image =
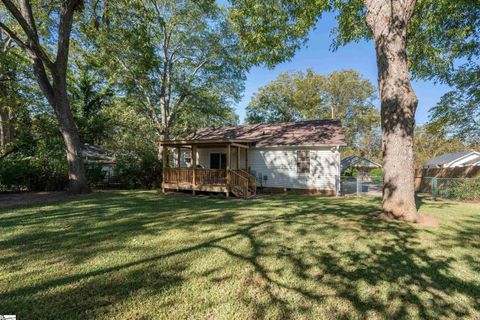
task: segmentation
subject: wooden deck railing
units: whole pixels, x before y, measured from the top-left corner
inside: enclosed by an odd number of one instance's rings
[[[193,178],[193,168],[165,168],[164,170],[163,177],[163,181],[167,183],[191,183]]]
[[[248,197],[256,194],[256,177],[243,170],[230,170],[228,171],[224,169],[182,168],[164,168],[163,181],[168,184],[180,184],[193,185],[193,181],[194,169],[195,171],[195,186],[226,186],[239,196],[247,198]]]
[[[196,185],[226,185],[226,170],[222,169],[206,169],[198,168],[195,169],[196,181]],[[193,168],[165,168],[164,171],[163,178],[165,183],[193,183]]]
[[[223,169],[209,169],[197,168],[196,171],[196,184],[199,185],[226,185],[227,183],[227,171]]]

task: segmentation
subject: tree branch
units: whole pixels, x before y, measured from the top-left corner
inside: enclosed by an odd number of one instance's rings
[[[24,50],[32,57],[31,54],[33,54],[33,50],[26,44],[10,29],[4,24],[1,21],[0,24],[0,28],[3,29],[10,39],[12,39],[18,46]]]
[[[123,61],[117,57],[115,57],[115,60],[117,60],[121,67],[130,74],[130,77],[140,89],[141,89],[142,93],[147,101],[150,108],[154,108],[155,105],[151,100],[147,90],[146,90],[144,86],[138,79],[131,71]]]
[[[9,37],[5,44],[3,48],[3,53],[7,53],[12,47],[12,43],[13,39],[10,37]]]
[[[21,0],[20,3],[20,11],[26,22],[30,28],[32,33],[32,37],[34,38],[36,42],[39,42],[39,39],[35,21],[33,15],[32,8],[29,0]]]
[[[198,72],[208,61],[208,59],[206,59],[200,63],[194,70],[190,76],[188,81],[187,81],[188,83],[192,82],[195,76]]]
[[[34,27],[33,16],[28,18],[32,24],[30,27],[30,23],[25,19],[23,15],[18,9],[12,2],[11,0],[1,0],[5,6],[19,24],[30,42],[28,46],[25,45],[21,46],[19,42],[16,41],[19,46],[23,49],[29,48],[31,52],[40,58],[50,70],[54,70],[54,65],[42,48],[39,42],[38,36]],[[30,5],[28,0],[22,0],[22,6],[26,5],[24,13],[28,16],[31,12],[31,8],[28,9]],[[5,30],[5,24],[1,27]],[[19,37],[12,33],[17,37],[15,38],[19,40]]]
[[[405,15],[405,23],[408,25],[413,15],[416,4],[416,0],[406,0]]]
[[[171,116],[179,105],[183,102],[188,95],[188,92],[184,92],[179,95],[178,95],[174,101],[170,102],[170,113],[167,118],[167,121],[170,121]],[[195,76],[198,72],[208,61],[208,59],[205,59],[198,65],[197,66],[191,74],[188,81],[187,80],[187,84],[189,84],[194,80]]]
[[[60,11],[60,22],[59,26],[58,33],[57,53],[55,63],[59,71],[66,72],[66,68],[68,61],[68,56],[70,40],[70,36],[73,23],[73,18],[75,10],[80,1],[77,0],[63,1]]]

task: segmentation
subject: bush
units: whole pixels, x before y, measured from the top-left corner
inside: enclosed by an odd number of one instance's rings
[[[451,199],[462,200],[480,200],[480,178],[465,178],[463,179],[453,179],[449,181],[447,185],[443,189],[440,185],[439,194],[443,197]]]
[[[85,172],[87,180],[90,185],[95,185],[100,183],[105,180],[106,172],[102,170],[102,166],[101,164],[89,163],[84,163],[85,167]]]
[[[33,157],[29,157],[21,159],[15,159],[3,160],[0,166],[0,191],[41,191],[64,190],[68,185],[68,171],[67,166],[64,162],[53,159],[40,159]]]
[[[159,186],[161,182],[162,173],[161,163],[154,155],[150,156],[143,155],[142,157],[123,155],[119,155],[116,159],[116,164],[114,170],[114,180],[123,186],[130,188],[136,188],[140,187],[147,188],[155,188]]]

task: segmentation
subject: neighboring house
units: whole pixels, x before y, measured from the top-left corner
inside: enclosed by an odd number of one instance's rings
[[[372,170],[378,168],[379,168],[383,167],[379,164],[375,162],[365,158],[356,156],[350,156],[341,160],[341,173],[343,173],[347,170],[350,169],[354,169],[358,170],[361,174],[366,175]]]
[[[480,166],[480,152],[474,151],[465,151],[467,152],[446,153],[431,159],[426,162],[424,168],[450,168],[459,167],[476,166]]]
[[[84,160],[85,165],[87,168],[91,168],[100,166],[101,170],[105,173],[105,178],[109,178],[113,176],[114,172],[113,168],[115,164],[115,160],[114,157],[110,156],[106,150],[101,147],[97,145],[92,145],[85,143],[82,151],[82,155]]]
[[[279,124],[257,124],[226,127],[201,129],[184,140],[161,141],[162,146],[175,150],[172,158],[164,151],[165,164],[163,189],[180,189],[225,192],[247,197],[247,189],[252,186],[245,182],[244,192],[237,192],[239,187],[245,181],[255,182],[257,186],[281,190],[294,189],[334,195],[338,192],[340,171],[340,154],[339,147],[346,145],[340,120],[318,120]],[[190,159],[184,159],[186,155]]]

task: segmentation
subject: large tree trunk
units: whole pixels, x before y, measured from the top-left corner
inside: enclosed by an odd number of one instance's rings
[[[91,191],[86,178],[83,162],[82,153],[83,146],[80,140],[78,129],[75,123],[72,111],[71,110],[68,95],[66,81],[66,76],[64,72],[58,72],[52,76],[52,86],[49,85],[48,79],[42,68],[39,68],[39,62],[34,60],[34,70],[40,87],[54,111],[59,124],[59,129],[63,137],[66,149],[67,162],[68,162],[69,187],[68,192],[74,194],[88,193]]]
[[[414,117],[418,101],[411,86],[406,53],[406,39],[408,24],[415,4],[415,0],[366,0],[367,12],[367,23],[373,32],[375,43],[377,59],[379,87],[381,102],[382,143],[384,166],[383,212],[391,218],[408,221],[418,221],[418,216],[415,203],[414,184],[414,172],[413,141],[415,122]]]
[[[166,127],[163,128],[165,129],[160,129],[159,132],[159,137],[160,141],[165,141],[169,140],[169,130],[168,126]],[[165,148],[167,148],[158,143],[158,159],[161,161],[163,161],[163,149]]]
[[[64,140],[66,148],[66,152],[69,170],[68,172],[69,178],[69,192],[75,194],[88,193],[90,190],[85,174],[82,155],[82,150],[83,148],[70,106],[67,91],[65,79],[54,77],[53,82],[54,108],[57,119],[59,123],[59,128]]]

